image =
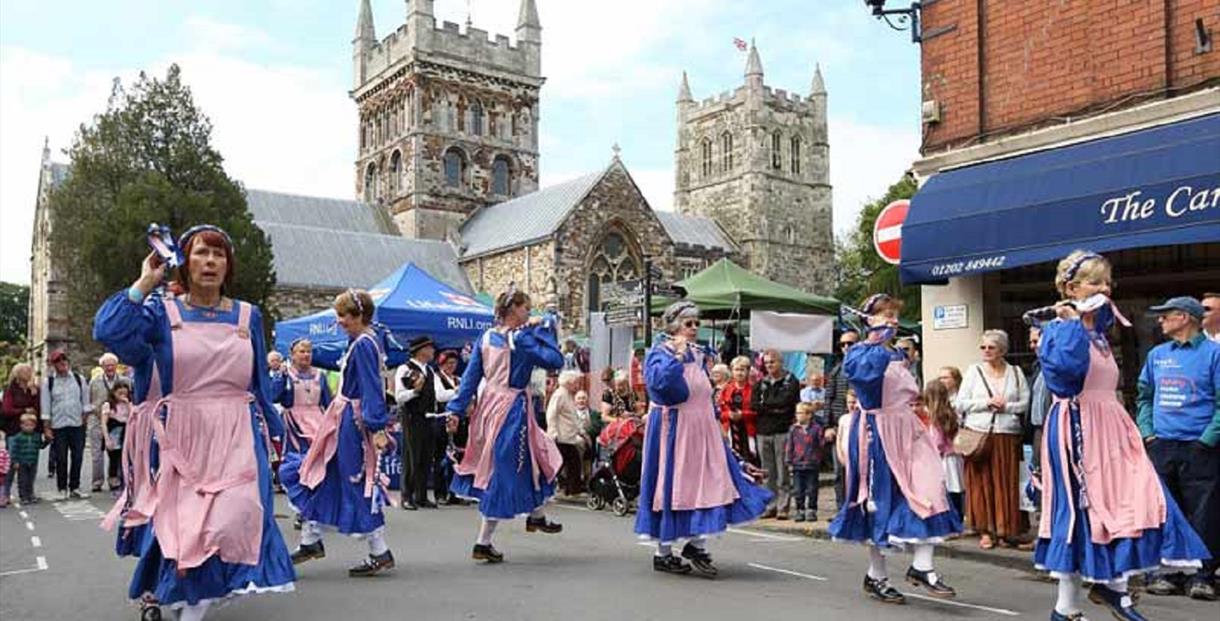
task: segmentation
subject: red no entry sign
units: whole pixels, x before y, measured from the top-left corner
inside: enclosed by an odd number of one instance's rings
[[[901,240],[902,226],[908,213],[910,202],[904,198],[890,203],[879,214],[874,225],[873,239],[876,252],[886,262],[895,265],[899,264],[901,255]]]

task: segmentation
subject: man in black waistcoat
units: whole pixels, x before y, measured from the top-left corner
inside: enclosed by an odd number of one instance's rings
[[[403,467],[401,491],[403,509],[435,508],[436,504],[427,499],[427,490],[434,449],[436,444],[431,417],[435,417],[438,411],[438,402],[452,399],[454,392],[445,388],[429,365],[434,355],[434,343],[428,336],[421,336],[412,340],[409,345],[410,359],[397,370],[395,378],[395,389],[404,436],[402,460]]]

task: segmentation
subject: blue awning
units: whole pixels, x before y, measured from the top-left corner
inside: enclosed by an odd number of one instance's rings
[[[1158,127],[939,173],[929,179],[915,196],[902,230],[900,275],[904,284],[943,282],[953,277],[1055,260],[1080,247],[1100,252],[1139,247],[1220,241],[1220,114],[1212,114]]]

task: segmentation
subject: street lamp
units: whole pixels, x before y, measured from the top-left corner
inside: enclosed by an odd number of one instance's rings
[[[922,42],[919,16],[921,8],[921,2],[912,2],[909,8],[895,9],[885,9],[886,0],[864,0],[866,7],[870,8],[873,16],[883,21],[893,29],[897,31],[910,30],[912,42],[917,44]],[[897,16],[897,25],[890,20],[890,16]]]

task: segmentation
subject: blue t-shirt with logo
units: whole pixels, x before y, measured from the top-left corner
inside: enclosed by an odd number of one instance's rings
[[[1185,441],[1200,440],[1214,447],[1220,439],[1220,411],[1217,407],[1217,390],[1220,386],[1220,345],[1200,334],[1186,342],[1171,341],[1158,345],[1149,352],[1139,379],[1138,422],[1142,436]]]

